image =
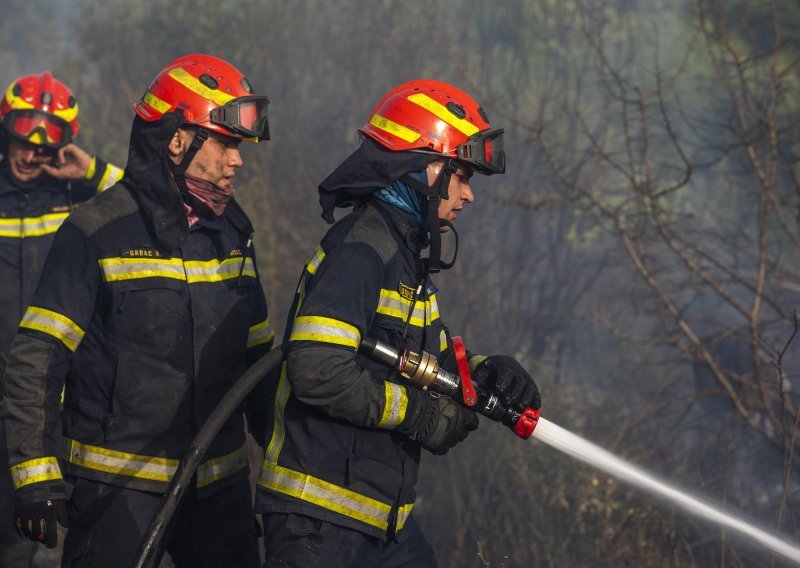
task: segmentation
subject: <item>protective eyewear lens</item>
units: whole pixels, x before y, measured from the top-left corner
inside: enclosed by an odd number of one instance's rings
[[[241,97],[230,101],[223,106],[212,110],[210,116],[211,122],[242,136],[258,138],[260,140],[269,140],[269,130],[267,112],[269,101],[266,97],[253,97]]]
[[[488,174],[505,173],[505,158],[503,138],[504,129],[496,129],[478,132],[472,136],[463,144],[458,147],[457,154],[459,159],[470,164],[481,173]]]
[[[68,123],[62,119],[51,114],[38,111],[11,111],[4,120],[8,121],[8,129],[12,135],[29,142],[52,147],[60,147],[70,142],[72,132]]]

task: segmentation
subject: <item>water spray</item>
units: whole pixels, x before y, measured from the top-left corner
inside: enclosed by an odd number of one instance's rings
[[[522,412],[503,406],[496,395],[480,385],[472,384],[464,348],[460,337],[453,337],[458,374],[451,373],[439,367],[435,357],[425,352],[417,353],[402,351],[377,340],[366,338],[360,346],[360,351],[372,358],[396,369],[399,375],[415,387],[449,396],[477,412],[510,428],[523,439],[532,438],[633,485],[667,499],[684,510],[728,528],[795,562],[800,563],[800,548],[721,510],[686,494],[592,443],[541,417],[538,409],[527,408]]]

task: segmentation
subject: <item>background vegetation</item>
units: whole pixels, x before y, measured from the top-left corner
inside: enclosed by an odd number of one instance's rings
[[[800,302],[800,89],[800,5],[791,0],[514,0],[509,2],[352,0],[348,1],[188,0],[5,0],[0,27],[0,84],[47,67],[74,89],[82,109],[81,145],[119,164],[125,164],[133,104],[167,61],[190,52],[208,52],[233,61],[270,100],[272,142],[246,148],[237,193],[256,223],[259,265],[277,331],[281,333],[299,270],[326,228],[318,213],[316,186],[358,143],[357,129],[385,91],[406,80],[427,76],[460,85],[484,104],[494,124],[507,129],[508,174],[474,180],[477,203],[458,217],[462,246],[456,268],[438,278],[442,310],[450,326],[474,351],[515,355],[533,371],[544,395],[543,416],[790,540],[798,540],[798,438],[800,371],[796,310]],[[485,423],[465,444],[443,458],[425,460],[417,513],[444,566],[781,566],[786,561],[534,442],[522,442],[496,424]]]

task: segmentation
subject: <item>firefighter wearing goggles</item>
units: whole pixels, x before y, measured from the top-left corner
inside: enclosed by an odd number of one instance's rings
[[[78,102],[68,87],[45,70],[42,74],[23,76],[13,81],[2,93],[0,100],[0,228],[0,262],[3,278],[0,287],[0,377],[20,320],[33,295],[48,252],[59,227],[73,209],[122,178],[122,169],[90,155],[73,142],[79,133]],[[5,513],[0,520],[0,566],[28,566],[33,551],[30,544],[20,540],[13,526],[11,512],[14,508],[13,485],[9,475],[4,426],[0,423],[0,510]]]
[[[255,95],[243,74],[229,63],[211,56],[199,54],[179,58],[163,68],[136,105],[125,178],[68,218],[57,235],[37,293],[22,318],[10,355],[6,374],[7,418],[11,471],[16,490],[16,517],[22,531],[33,539],[55,544],[57,511],[65,508],[70,526],[64,545],[64,566],[111,566],[132,559],[184,452],[218,402],[247,367],[270,349],[273,338],[252,244],[253,227],[233,196],[235,174],[243,165],[238,143],[268,139],[267,98]],[[258,566],[258,553],[248,474],[243,413],[230,418],[207,452],[190,487],[186,487],[172,535],[164,544],[178,566]],[[246,403],[251,431],[262,439],[268,392],[257,389]],[[58,426],[58,405],[63,385],[63,429]]]
[[[435,556],[412,513],[421,451],[443,454],[466,438],[478,425],[477,415],[446,396],[435,396],[409,386],[391,370],[358,352],[362,338],[371,337],[400,349],[435,354],[446,369],[456,372],[452,342],[440,312],[438,293],[429,274],[453,264],[440,258],[437,240],[442,232],[454,233],[453,221],[465,205],[475,201],[470,185],[471,175],[504,173],[503,130],[492,129],[482,108],[466,93],[445,83],[420,79],[394,88],[379,102],[360,131],[365,135],[362,144],[318,186],[324,218],[332,223],[336,206],[354,208],[330,229],[304,267],[284,339],[285,361],[277,386],[265,457],[257,489],[257,508],[264,516],[267,566],[331,565],[340,566],[436,566]],[[530,376],[513,358],[472,356],[474,376],[513,407],[541,406],[539,392]]]

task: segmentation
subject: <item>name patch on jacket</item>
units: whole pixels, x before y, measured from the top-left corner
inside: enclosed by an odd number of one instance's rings
[[[144,257],[155,258],[159,258],[163,256],[157,249],[146,247],[138,247],[136,248],[122,249],[120,256],[124,258],[137,258]]]
[[[413,300],[414,297],[415,287],[407,285],[399,281],[398,290],[400,296],[408,300]]]

